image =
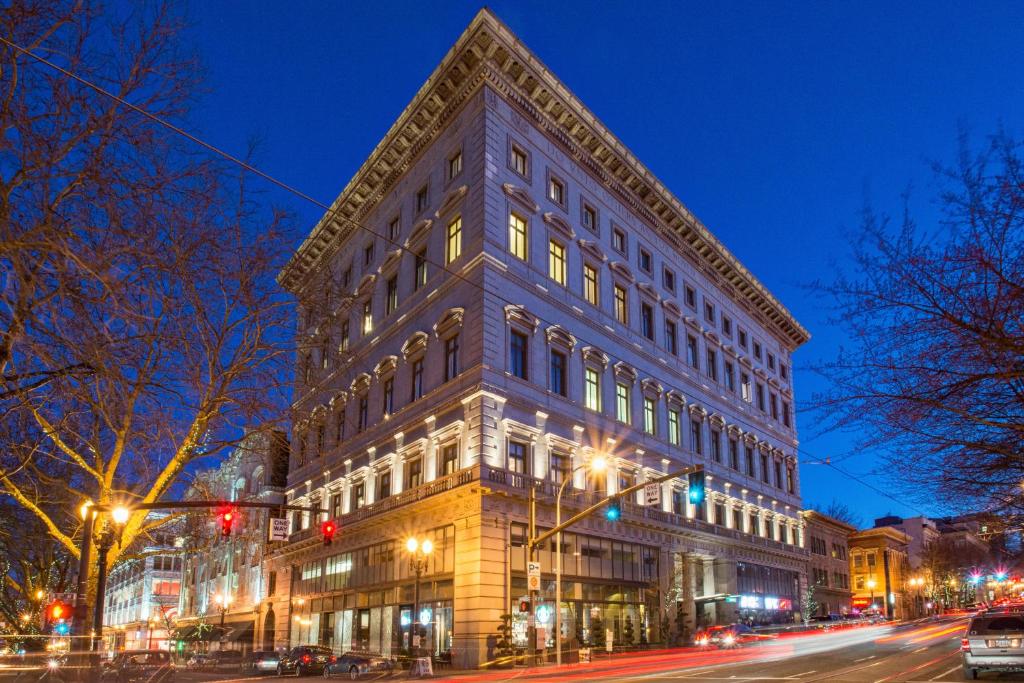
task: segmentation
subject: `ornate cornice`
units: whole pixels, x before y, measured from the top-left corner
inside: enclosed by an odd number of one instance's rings
[[[773,331],[793,349],[807,341],[810,335],[720,241],[666,188],[500,20],[487,9],[482,9],[438,66],[279,275],[280,284],[298,294],[309,280],[307,273],[335,251],[445,127],[451,117],[486,82],[593,175],[650,227],[656,230],[715,285],[746,306],[750,314]]]

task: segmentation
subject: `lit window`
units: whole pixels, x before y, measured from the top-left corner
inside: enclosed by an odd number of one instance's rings
[[[372,305],[372,301],[368,300],[363,304],[362,323],[362,333],[366,335],[372,332],[373,326]]]
[[[656,409],[655,400],[646,396],[644,399],[644,410],[643,414],[644,418],[644,430],[646,434],[654,435],[656,430]]]
[[[752,401],[752,392],[751,381],[749,375],[745,373],[741,373],[740,377],[741,393],[741,398],[749,403]]]
[[[668,411],[668,440],[671,445],[678,446],[681,440],[681,435],[680,412],[674,409]]]
[[[549,277],[559,284],[565,286],[567,279],[566,250],[564,246],[553,240],[549,244]]]
[[[617,321],[625,325],[628,324],[628,310],[627,291],[622,287],[616,284],[614,291],[615,301],[614,299],[615,315]]]
[[[627,424],[631,424],[630,405],[630,390],[628,386],[621,383],[616,383],[616,418],[620,421]]]
[[[450,264],[461,255],[461,217],[457,217],[448,224],[446,246],[446,264]]]
[[[458,447],[455,443],[444,447],[442,451],[442,456],[439,476],[443,476],[452,474],[459,469],[458,464]]]
[[[595,369],[591,368],[586,368],[585,373],[585,385],[584,402],[586,408],[595,411],[601,411],[601,381],[599,372]]]
[[[584,297],[587,302],[596,306],[599,302],[599,287],[598,272],[595,268],[588,264],[584,264],[583,273],[584,293]]]
[[[509,223],[509,250],[512,255],[524,261],[528,259],[527,248],[527,224],[525,220],[514,213],[511,213]]]
[[[528,474],[527,449],[527,444],[516,441],[508,441],[508,469],[519,474]]]

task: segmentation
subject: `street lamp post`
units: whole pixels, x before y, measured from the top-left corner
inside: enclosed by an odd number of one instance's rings
[[[870,605],[870,609],[873,610],[875,609],[874,600],[874,590],[876,583],[874,579],[868,579],[867,584],[870,591],[871,600]]]
[[[419,655],[420,643],[420,623],[419,612],[421,576],[426,569],[428,558],[433,549],[433,545],[430,539],[419,540],[411,536],[406,543],[406,548],[410,554],[410,567],[415,576],[413,611],[410,630],[411,646],[415,657]]]
[[[107,577],[107,556],[114,543],[115,538],[114,529],[107,527],[99,539],[97,556],[98,564],[97,585],[94,611],[93,628],[94,640],[90,649],[98,650],[103,638],[103,625],[105,594]],[[119,528],[127,522],[130,516],[130,511],[124,507],[117,507],[110,511],[110,516],[114,524]]]
[[[562,569],[562,535],[560,531],[556,534],[556,567],[555,610],[555,630],[556,664],[561,666],[562,660],[561,615],[562,593],[561,585]],[[561,499],[567,484],[571,482],[575,473],[580,470],[589,467],[592,473],[605,471],[607,464],[605,458],[598,457],[589,462],[578,466],[571,471],[570,475],[563,480],[559,488],[556,498],[556,527],[561,525]]]

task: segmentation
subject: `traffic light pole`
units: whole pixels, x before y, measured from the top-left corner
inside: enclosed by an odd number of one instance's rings
[[[529,587],[529,577],[528,580],[528,592],[529,606],[527,635],[528,641],[528,650],[533,652],[533,663],[536,663],[538,647],[536,641],[536,617],[537,609],[536,602],[537,592]],[[528,534],[531,539],[536,536],[536,489],[532,484],[530,488],[529,511],[529,525]],[[536,560],[537,544],[531,542],[528,546],[528,565]]]
[[[75,609],[73,623],[73,649],[77,651],[91,651],[91,644],[86,638],[89,632],[88,623],[88,606],[87,602],[88,576],[91,560],[92,540],[94,525],[94,515],[91,510],[87,510],[82,530],[82,538],[75,601]]]

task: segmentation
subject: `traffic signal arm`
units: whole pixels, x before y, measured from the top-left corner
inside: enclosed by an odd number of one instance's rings
[[[559,525],[539,535],[530,541],[529,545],[535,548],[540,546],[545,542],[560,532],[604,507],[614,500],[620,500],[626,496],[644,488],[645,484],[660,483],[699,471],[703,471],[703,465],[697,464],[674,471],[651,480],[639,483],[607,497],[585,509]]]

